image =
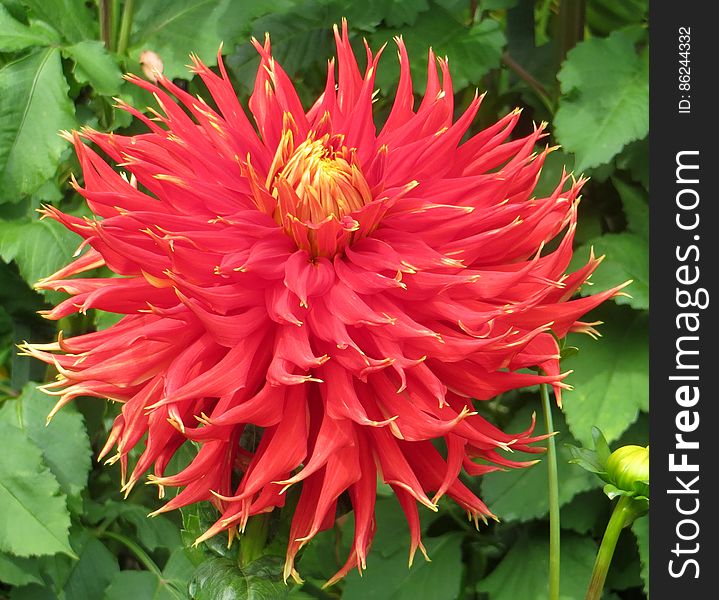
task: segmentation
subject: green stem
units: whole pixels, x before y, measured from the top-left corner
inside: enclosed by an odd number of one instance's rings
[[[170,594],[175,598],[181,600],[185,597],[179,590],[175,588],[174,584],[164,578],[161,570],[150,556],[136,543],[124,535],[104,530],[106,531],[96,531],[97,537],[102,537],[112,539],[122,544],[130,550],[135,557],[148,571],[152,573],[163,583]]]
[[[515,73],[517,77],[525,82],[535,93],[535,94],[543,104],[551,115],[555,112],[554,106],[549,94],[544,86],[518,63],[513,59],[509,53],[505,51],[502,55],[501,59],[502,63]]]
[[[612,513],[598,552],[586,597],[586,600],[600,600],[606,578],[620,533],[626,524],[636,515],[632,509],[632,498],[625,496],[621,496]]]
[[[112,11],[112,0],[99,0],[98,7],[100,30],[101,39],[108,50],[111,50],[112,42],[112,22],[113,18]]]
[[[238,556],[240,566],[244,566],[261,556],[264,548],[266,544],[269,531],[270,519],[270,513],[256,515],[249,519],[245,530],[240,539],[239,558]]]
[[[158,578],[162,578],[162,572],[149,555],[135,542],[123,535],[115,533],[111,531],[103,530],[105,531],[96,532],[98,536],[112,539],[126,546],[135,556],[140,563],[149,571],[156,575]]]
[[[586,10],[586,0],[561,0],[559,12],[559,42],[558,46],[559,54],[559,65],[563,62],[567,54],[577,43],[583,39],[584,33]]]
[[[544,415],[545,425],[547,433],[551,435],[547,441],[548,490],[549,502],[550,532],[549,581],[549,600],[558,600],[560,588],[560,513],[558,489],[558,477],[556,443],[554,437],[554,428],[547,384],[540,384],[540,392]]]
[[[118,39],[117,50],[118,54],[123,55],[126,53],[129,41],[132,25],[135,1],[136,0],[126,0],[123,9]]]

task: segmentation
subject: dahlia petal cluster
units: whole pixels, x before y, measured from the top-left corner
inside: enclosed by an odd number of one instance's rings
[[[157,73],[157,84],[128,77],[153,94],[161,110],[150,117],[127,104],[122,107],[146,124],[148,133],[130,136],[86,130],[69,134],[82,167],[82,184],[75,183],[94,215],[83,219],[47,206],[43,213],[84,238],[78,259],[37,284],[40,289],[64,291],[71,296],[44,315],[51,320],[94,309],[125,315],[111,328],[46,344],[25,345],[25,352],[56,366],[59,376],[44,389],[60,398],[52,414],[77,396],[93,396],[123,403],[101,457],[115,449],[126,492],[147,473],[154,484],[182,488],[160,511],[210,500],[222,515],[202,537],[242,531],[250,517],[283,506],[289,486],[302,487],[292,521],[284,576],[293,576],[296,553],[317,533],[333,525],[338,500],[345,492],[354,509],[355,527],[351,553],[331,583],[355,567],[363,569],[376,526],[374,510],[378,477],[392,488],[408,520],[411,557],[422,547],[418,505],[434,510],[445,495],[461,506],[475,522],[495,516],[459,477],[532,464],[508,460],[501,450],[541,451],[531,430],[506,434],[478,415],[473,403],[513,389],[543,383],[563,389],[557,340],[571,331],[593,331],[580,317],[617,292],[618,288],[580,299],[571,299],[600,262],[593,257],[578,271],[567,274],[577,216],[577,197],[583,182],[564,174],[549,198],[531,195],[550,147],[535,153],[544,126],[523,137],[511,138],[521,114],[517,110],[465,140],[483,98],[476,96],[456,120],[448,61],[430,54],[425,95],[417,107],[403,40],[396,39],[401,73],[392,109],[381,129],[373,121],[374,78],[380,54],[366,48],[366,68],[358,67],[345,24],[335,31],[338,59],[329,61],[325,91],[307,111],[286,74],[272,56],[269,39],[254,44],[261,60],[249,106],[254,125],[240,105],[221,60],[217,74],[194,57],[192,68],[212,95],[212,106]],[[172,455],[189,439],[200,447],[194,460],[178,474],[165,472]],[[262,432],[255,448],[242,442],[243,431]],[[115,276],[82,276],[104,266]],[[128,454],[137,447],[138,459],[129,465]]]

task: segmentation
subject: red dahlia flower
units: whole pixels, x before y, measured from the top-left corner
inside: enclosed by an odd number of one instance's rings
[[[158,74],[158,86],[131,76],[131,81],[154,94],[163,112],[151,119],[130,106],[122,106],[147,125],[149,132],[131,137],[88,130],[70,135],[83,168],[84,186],[76,186],[97,218],[79,218],[46,206],[44,213],[83,237],[87,252],[37,286],[72,295],[44,316],[54,319],[93,308],[126,315],[109,329],[41,345],[27,345],[26,352],[58,367],[59,377],[45,389],[61,397],[53,412],[81,394],[123,403],[101,457],[115,445],[126,492],[152,467],[154,484],[184,488],[161,511],[207,499],[223,513],[202,538],[243,529],[249,517],[284,505],[286,488],[302,483],[292,523],[284,577],[291,575],[297,551],[318,532],[333,525],[338,497],[347,491],[355,513],[354,543],[348,560],[331,582],[356,566],[361,570],[375,530],[374,508],[377,476],[392,487],[408,519],[412,556],[421,545],[417,502],[435,511],[438,499],[447,494],[476,521],[494,515],[458,478],[526,464],[509,461],[498,450],[534,452],[532,430],[505,434],[474,412],[473,399],[486,400],[508,390],[545,382],[563,388],[556,338],[592,326],[577,319],[619,290],[569,300],[600,262],[593,258],[579,271],[567,275],[576,223],[577,196],[583,182],[563,177],[549,198],[533,198],[532,191],[549,148],[535,154],[543,126],[524,138],[509,140],[520,114],[517,110],[463,142],[482,97],[477,96],[456,122],[448,63],[430,53],[425,97],[415,110],[408,57],[401,39],[397,39],[401,73],[393,109],[379,131],[373,120],[374,77],[379,57],[367,49],[367,66],[363,76],[350,46],[346,25],[336,33],[338,74],[331,59],[324,94],[305,112],[290,80],[271,55],[269,40],[254,44],[262,58],[249,106],[257,128],[246,118],[220,59],[218,76],[195,58],[192,70],[203,79],[217,108],[211,107]],[[200,445],[196,458],[181,473],[166,475],[167,462],[187,439]],[[248,424],[263,429],[258,448],[244,448],[239,440]],[[119,277],[68,278],[104,265]],[[81,140],[93,142],[130,176],[117,172]],[[142,453],[127,477],[128,453],[142,441]],[[438,452],[431,440],[443,438],[447,453]],[[556,249],[542,252],[546,243],[560,236]],[[539,365],[542,376],[520,370]]]

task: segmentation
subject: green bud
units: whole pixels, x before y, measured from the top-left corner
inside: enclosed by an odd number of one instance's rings
[[[609,482],[618,489],[631,495],[648,496],[649,470],[649,446],[645,447],[633,445],[628,445],[619,448],[611,453],[606,463],[606,471]]]

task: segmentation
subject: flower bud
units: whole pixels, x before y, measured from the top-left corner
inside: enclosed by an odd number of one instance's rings
[[[619,490],[630,492],[636,492],[644,496],[648,495],[649,469],[649,446],[645,447],[633,445],[629,445],[618,448],[610,455],[606,464],[606,470],[609,481]]]

